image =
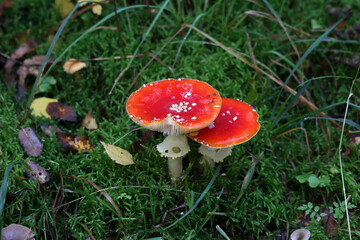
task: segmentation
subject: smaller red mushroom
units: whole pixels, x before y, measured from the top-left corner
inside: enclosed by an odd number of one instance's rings
[[[220,113],[216,120],[207,127],[198,131],[193,132],[186,134],[193,140],[202,144],[202,145],[198,150],[203,154],[205,162],[210,166],[211,170],[216,162],[222,162],[224,158],[230,155],[233,146],[246,142],[256,135],[260,128],[260,125],[258,121],[258,115],[255,110],[248,104],[239,100],[224,98],[222,100],[222,105]]]
[[[168,157],[169,174],[172,179],[177,178],[182,174],[182,157],[190,151],[185,133],[196,131],[206,127],[214,121],[220,112],[221,106],[221,98],[218,92],[208,84],[201,81],[190,79],[166,79],[147,84],[131,94],[127,102],[126,107],[128,113],[131,119],[142,126],[149,129],[162,132],[168,135],[162,143],[157,146],[157,150],[164,156]]]

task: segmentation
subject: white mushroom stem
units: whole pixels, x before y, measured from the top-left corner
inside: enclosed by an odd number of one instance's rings
[[[184,157],[172,158],[168,157],[168,170],[169,176],[170,176],[172,180],[174,180],[180,177],[182,173],[183,167],[183,163],[182,158]]]
[[[213,169],[215,164],[216,163],[223,162],[223,161],[227,156],[231,155],[232,147],[222,148],[214,148],[203,145],[201,145],[200,149],[199,147],[199,152],[203,155],[202,160],[199,162],[202,164],[208,165],[209,167],[209,169]]]
[[[187,140],[186,136],[182,134],[183,135],[170,135],[165,138],[163,142],[157,145],[157,150],[162,154],[160,155],[164,156],[168,158],[168,168],[169,174],[172,180],[173,180],[181,176],[183,167],[182,162],[182,157],[187,154],[190,150],[190,148],[187,142]]]

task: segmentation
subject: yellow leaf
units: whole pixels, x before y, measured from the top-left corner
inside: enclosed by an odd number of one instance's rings
[[[134,161],[132,159],[132,155],[127,151],[119,147],[105,143],[101,141],[100,142],[104,147],[108,155],[112,160],[121,165],[130,165],[134,164]]]
[[[95,4],[93,8],[92,7],[92,12],[96,15],[100,16],[102,12],[102,6],[99,4]]]
[[[55,8],[60,14],[62,18],[65,18],[71,11],[74,7],[74,4],[69,0],[55,0]]]
[[[46,109],[49,103],[54,102],[58,102],[58,100],[44,97],[40,97],[42,98],[38,98],[33,101],[30,107],[32,110],[32,114],[35,116],[39,116],[37,117],[43,116],[47,118],[51,118],[51,117],[46,111]]]
[[[90,3],[85,1],[84,3],[84,0],[79,0],[76,2],[80,3],[78,2],[83,2],[78,6],[82,7],[86,5],[88,3]]]
[[[64,67],[64,71],[70,74],[72,74],[76,72],[85,67],[86,67],[86,63],[77,61],[76,59],[69,59],[69,60],[65,62]]]

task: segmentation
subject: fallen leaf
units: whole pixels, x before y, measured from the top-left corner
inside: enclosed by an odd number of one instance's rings
[[[30,107],[32,111],[32,115],[39,117],[43,116],[47,118],[51,118],[51,117],[46,111],[46,109],[49,103],[56,102],[58,102],[58,100],[50,98],[43,97],[35,99],[33,102],[32,102]]]
[[[9,59],[6,63],[4,67],[5,71],[5,79],[8,84],[13,84],[15,77],[12,73],[12,67],[14,66],[15,62],[15,60],[19,59],[25,55],[26,54],[31,52],[35,50],[34,45],[35,41],[33,40],[29,40],[29,41],[22,43],[11,55],[11,59]]]
[[[25,101],[26,97],[26,92],[24,88],[25,87],[20,84],[18,84],[17,89],[18,87],[18,91],[16,95],[15,96],[16,101],[21,102]]]
[[[64,148],[70,151],[75,152],[81,151],[83,150],[86,152],[94,147],[89,140],[81,136],[77,136],[73,134],[61,132],[57,132],[56,135],[57,138],[60,145]]]
[[[46,112],[52,117],[56,119],[58,119],[66,121],[75,122],[77,121],[77,117],[76,113],[73,108],[65,104],[60,103],[56,102],[49,102],[46,108]]]
[[[306,215],[305,214],[301,214],[296,220],[300,225],[304,226],[308,226],[310,225],[310,221],[312,220],[310,216],[310,214]]]
[[[30,40],[21,44],[11,55],[11,59],[19,59],[25,55],[35,50],[34,46],[35,42],[33,39],[31,40]]]
[[[62,130],[53,125],[42,124],[40,127],[43,132],[44,132],[46,136],[50,137],[51,136],[57,132],[62,132]]]
[[[98,15],[100,16],[102,12],[102,6],[99,4],[94,4],[94,7],[93,5],[92,10],[93,14]],[[79,0],[76,2],[82,2],[79,6],[82,7],[89,3],[90,3],[92,2],[83,2],[85,0]],[[100,0],[93,0],[92,3],[98,2],[102,1]]]
[[[60,14],[62,18],[65,18],[71,11],[74,7],[75,5],[69,0],[55,0],[55,8]]]
[[[69,59],[69,60],[65,62],[64,67],[64,71],[70,74],[72,74],[80,70],[81,69],[86,67],[86,63],[77,61],[76,59]]]
[[[43,148],[43,146],[39,139],[37,137],[33,130],[29,127],[26,128],[22,129],[21,129],[18,134],[18,137],[21,145],[27,154],[34,157],[38,157],[41,153]]]
[[[94,130],[98,128],[98,124],[97,124],[95,119],[92,114],[90,110],[83,120],[81,124],[82,127],[86,126],[84,127],[89,130]]]
[[[26,66],[22,65],[23,66],[20,66],[16,73],[17,73],[18,77],[19,77],[18,82],[19,86],[20,84],[24,90],[25,91],[27,91],[27,87],[25,81],[26,76],[27,78],[28,72],[28,68]]]
[[[22,225],[16,224],[11,224],[6,227],[2,229],[1,234],[1,239],[4,240],[25,240],[23,239],[30,240],[35,239],[35,235],[33,234],[33,230],[30,229]]]
[[[29,67],[28,70],[29,74],[34,75],[32,76],[37,76],[39,73],[39,67],[33,66]]]
[[[92,7],[92,12],[96,15],[100,16],[102,12],[102,6],[99,4],[95,4],[93,8]]]
[[[12,69],[12,68],[15,64],[15,61],[11,59],[8,59],[4,67],[5,71],[5,79],[7,83],[7,84],[12,85],[15,79],[15,75],[11,73]]]
[[[29,166],[30,170],[25,168],[25,171],[27,175],[31,180],[35,181],[39,181],[40,184],[43,184],[49,181],[49,174],[45,169],[45,168],[38,164],[30,160],[25,163]]]
[[[338,234],[338,222],[334,217],[332,213],[331,214],[329,209],[327,209],[323,212],[326,213],[326,216],[324,216],[323,221],[324,227],[324,231],[327,237],[330,238],[335,238]]]
[[[130,165],[134,164],[134,161],[132,159],[132,155],[127,151],[119,147],[105,143],[101,141],[100,142],[104,147],[108,155],[112,160],[121,165]]]
[[[43,62],[45,58],[45,55],[37,55],[35,56],[34,56],[30,58],[24,60],[24,65],[28,66],[37,65],[41,65]]]

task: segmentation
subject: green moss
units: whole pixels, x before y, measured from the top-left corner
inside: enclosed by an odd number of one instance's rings
[[[88,34],[70,49],[60,61],[71,59],[111,58],[101,61],[86,61],[87,67],[75,74],[66,74],[59,64],[49,74],[57,80],[49,93],[38,93],[35,97],[44,96],[54,98],[73,107],[78,115],[79,123],[70,123],[28,116],[21,127],[32,127],[44,145],[41,157],[27,157],[19,143],[17,126],[25,112],[22,104],[13,101],[17,91],[16,86],[7,86],[4,77],[4,68],[0,68],[0,151],[0,174],[12,162],[20,162],[13,166],[9,177],[8,196],[3,213],[4,224],[20,223],[34,229],[37,238],[71,238],[84,239],[90,236],[84,226],[98,239],[141,239],[161,237],[165,239],[224,239],[216,228],[217,224],[231,239],[274,238],[287,229],[294,230],[301,227],[296,220],[302,212],[296,208],[310,202],[324,210],[334,202],[343,201],[342,183],[337,150],[341,132],[327,120],[301,120],[274,133],[272,116],[279,116],[282,105],[290,95],[271,80],[224,50],[193,29],[177,55],[178,49],[188,28],[170,40],[184,22],[190,24],[202,13],[195,26],[238,53],[252,63],[251,54],[256,58],[258,67],[267,66],[283,82],[299,59],[280,25],[276,22],[253,15],[251,11],[266,11],[262,8],[249,2],[235,1],[171,1],[148,35],[144,35],[159,8],[154,8],[150,20],[147,8],[128,10],[130,23],[123,11],[119,16],[121,33],[124,38],[126,55],[132,55],[144,36],[145,40],[139,51],[143,56],[137,57],[109,95],[115,80],[128,64],[129,59],[110,59],[115,56],[122,56],[118,32],[110,29],[96,29]],[[191,214],[171,228],[165,228],[188,211],[204,190],[212,176],[203,174],[199,161],[198,144],[190,141],[191,151],[184,159],[184,178],[173,184],[167,175],[166,159],[162,158],[156,150],[156,146],[164,138],[160,133],[143,144],[143,150],[133,149],[133,143],[140,140],[145,129],[133,130],[139,127],[130,120],[125,109],[126,101],[130,93],[142,85],[153,81],[172,77],[197,79],[210,83],[223,97],[249,100],[260,116],[261,130],[253,139],[233,149],[233,154],[222,163],[220,174],[204,198]],[[37,39],[35,51],[21,58],[19,62],[31,56],[46,53],[49,47],[48,36],[40,37],[61,20],[54,9],[53,2],[39,0],[35,1],[14,1],[12,7],[3,12],[0,29],[0,52],[9,55],[20,45],[20,36],[29,29],[30,35],[25,39]],[[354,77],[354,69],[335,61],[333,57],[352,58],[358,44],[359,36],[351,42],[331,34],[335,41],[322,43],[307,58],[298,69],[309,79],[321,76],[343,76]],[[303,2],[299,1],[272,3],[284,23],[316,36],[323,34],[311,30],[311,19],[325,27],[335,20],[325,11],[326,1]],[[347,100],[351,79],[329,78],[312,81],[303,95],[320,108]],[[52,54],[55,58],[88,29],[114,10],[111,3],[103,3],[103,14],[99,17],[88,11],[69,21]],[[351,195],[351,203],[359,205],[359,169],[358,146],[350,143],[347,137],[344,145],[343,170],[347,195]],[[57,126],[65,131],[88,138],[96,147],[89,152],[71,153],[62,148],[54,135],[46,137],[39,127],[44,123]],[[107,156],[99,140],[130,150],[137,164],[129,166],[118,165]],[[24,170],[26,160],[34,160],[47,169],[51,180],[42,187],[25,177]],[[288,32],[301,56],[315,40],[288,26]],[[307,182],[301,184],[295,177],[306,173],[327,177],[331,181],[324,187],[311,188]],[[276,127],[311,111],[297,100],[293,107],[286,112]],[[236,203],[245,176],[250,168],[253,157],[257,159],[262,154],[250,183],[241,199]],[[85,178],[105,190],[123,212],[125,219],[120,219],[110,202],[88,182],[75,178]],[[80,127],[80,123],[90,109],[100,127],[92,132]],[[323,224],[312,223],[309,227],[313,239],[326,239]],[[354,13],[345,20],[348,27],[358,23],[358,5],[351,3]],[[345,104],[327,111],[329,117],[344,118]],[[347,221],[339,220],[338,238],[347,238]],[[351,227],[359,226],[358,208],[351,211]],[[348,118],[358,123],[358,111],[350,107]],[[168,41],[169,43],[147,67],[151,57],[148,53],[156,54]],[[101,25],[116,28],[115,17]],[[294,89],[299,85],[295,78],[291,78],[288,85]],[[351,101],[357,104],[359,91],[356,87]],[[27,77],[29,89],[34,85],[34,77]],[[274,50],[291,61],[283,61],[275,55]],[[308,139],[312,169],[309,165],[306,135]],[[141,70],[133,88],[128,88]],[[14,75],[20,64],[16,64],[13,69]],[[358,130],[348,125],[345,130]],[[278,134],[297,128],[282,136]],[[116,1],[120,8],[123,2]],[[249,34],[250,43],[245,33]],[[335,6],[340,9],[346,6]]]

